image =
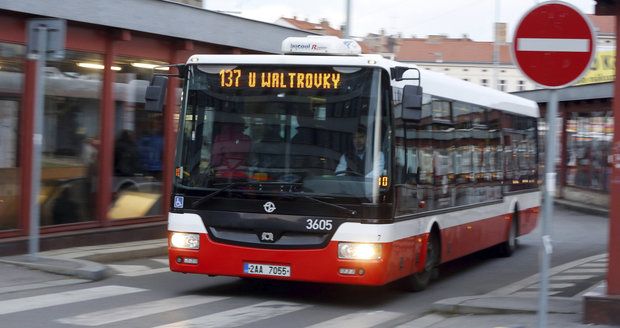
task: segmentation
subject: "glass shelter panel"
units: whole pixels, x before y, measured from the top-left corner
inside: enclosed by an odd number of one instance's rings
[[[23,66],[25,46],[6,43],[0,43],[0,230],[14,229],[18,227],[18,221],[20,194],[20,166],[18,161],[19,149],[18,143],[19,133],[19,122],[24,75]]]
[[[115,104],[114,155],[112,187],[112,205],[108,213],[108,219],[115,220],[151,216],[162,214],[162,172],[164,144],[163,139],[163,113],[145,111],[144,102],[146,88],[149,84],[154,72],[167,73],[168,67],[158,67],[166,63],[137,58],[117,57],[113,69],[116,70],[114,87],[115,93]]]
[[[102,56],[97,54],[67,51],[64,59],[60,61],[47,61],[45,86],[44,135],[42,149],[42,168],[40,201],[41,209],[41,225],[52,225],[94,220],[95,198],[97,189],[100,114],[100,104],[102,84]]]
[[[570,186],[608,192],[609,190],[609,179],[611,172],[611,166],[608,162],[612,143],[614,127],[613,126],[613,113],[609,111],[600,111],[602,112],[581,113],[571,113],[571,117],[567,120],[567,150],[568,156],[566,165],[567,171],[566,184]]]

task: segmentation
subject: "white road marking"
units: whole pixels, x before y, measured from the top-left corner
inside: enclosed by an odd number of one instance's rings
[[[152,269],[148,266],[142,265],[124,265],[112,264],[108,264],[107,266],[117,272],[122,274],[140,271],[146,271],[150,269]]]
[[[422,317],[406,323],[398,326],[395,328],[424,328],[429,327],[446,319],[444,316],[436,314],[429,314],[427,315]]]
[[[143,271],[129,272],[128,273],[118,274],[121,276],[129,277],[133,277],[149,275],[161,273],[166,272],[170,272],[170,271],[169,267],[165,267],[163,268],[151,269]]]
[[[520,291],[522,292],[517,292],[512,294],[513,296],[530,297],[537,297],[539,296],[539,292],[535,291]],[[551,296],[562,292],[560,291],[549,291],[547,294],[550,296]]]
[[[160,313],[194,306],[228,299],[230,297],[222,297],[189,295],[142,303],[89,313],[55,320],[64,324],[68,324],[86,326],[98,326],[137,318]]]
[[[200,328],[235,327],[252,323],[261,320],[297,311],[310,306],[296,303],[277,301],[268,301],[253,305],[238,308],[196,318],[177,322],[157,327],[158,328],[189,328],[193,327]]]
[[[62,292],[8,300],[0,301],[0,315],[25,311],[49,307],[98,299],[146,291],[146,289],[122,286],[111,285],[106,286]]]
[[[374,311],[372,312],[360,312],[348,314],[307,327],[308,328],[329,328],[352,327],[361,328],[372,327],[393,319],[403,315],[402,313],[383,311]]]
[[[585,268],[607,268],[608,264],[607,262],[594,262],[590,263],[586,263],[580,266],[580,267]]]
[[[165,265],[169,265],[169,261],[168,258],[158,258],[156,259],[152,259],[152,260]]]
[[[563,273],[576,274],[604,274],[608,271],[604,268],[577,268],[573,269],[570,269],[563,272]]]
[[[592,275],[560,275],[558,276],[554,276],[550,277],[551,282],[552,281],[566,281],[585,280],[590,279],[596,276]]]

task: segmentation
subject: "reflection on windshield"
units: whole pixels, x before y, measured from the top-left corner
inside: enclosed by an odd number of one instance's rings
[[[233,182],[259,182],[261,188],[272,191],[281,187],[277,182],[299,186],[295,191],[323,195],[367,198],[378,185],[372,182],[387,174],[389,145],[385,109],[380,98],[380,71],[376,69],[349,69],[336,72],[332,67],[233,67],[200,66],[192,68],[185,113],[179,165],[182,171],[179,183],[187,187],[218,188]],[[307,84],[310,78],[329,77],[312,85]],[[270,76],[270,84],[261,84],[261,76]],[[297,84],[303,77],[306,81],[302,88]],[[272,82],[277,75],[279,83]],[[294,83],[287,77],[296,78]]]

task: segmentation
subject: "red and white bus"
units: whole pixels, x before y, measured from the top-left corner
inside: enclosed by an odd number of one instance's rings
[[[362,55],[356,42],[329,37],[287,38],[283,43],[283,55],[194,55],[180,69],[184,80],[182,105],[180,113],[175,178],[169,216],[169,259],[171,271],[201,274],[364,285],[381,285],[400,279],[413,291],[425,288],[437,265],[492,246],[507,257],[515,250],[517,237],[535,229],[540,205],[537,166],[537,105],[532,101],[373,55]],[[157,99],[153,92],[147,92],[151,99]]]

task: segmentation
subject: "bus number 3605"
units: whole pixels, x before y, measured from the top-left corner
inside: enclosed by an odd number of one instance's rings
[[[307,225],[304,227],[309,230],[332,230],[333,226],[332,225],[332,220],[320,219],[307,219],[306,221]]]

